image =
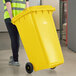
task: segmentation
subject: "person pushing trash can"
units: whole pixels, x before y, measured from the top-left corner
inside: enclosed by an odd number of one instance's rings
[[[23,10],[28,7],[29,7],[29,0],[3,0],[4,6],[4,19],[6,26],[8,30],[11,41],[12,55],[13,56],[10,56],[9,66],[10,65],[19,66],[20,65],[18,59],[19,45],[19,36],[18,31],[16,27],[17,26],[14,26],[11,22],[12,18],[17,15]]]

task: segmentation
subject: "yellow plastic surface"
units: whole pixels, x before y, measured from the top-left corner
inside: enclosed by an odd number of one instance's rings
[[[27,54],[29,60],[33,65],[35,71],[41,70],[44,69],[52,68],[64,63],[64,60],[61,48],[58,37],[55,26],[53,19],[52,14],[55,9],[56,8],[51,7],[53,6],[48,6],[45,5],[41,6],[36,6],[30,7],[21,12],[20,14],[16,16],[12,19],[12,23],[15,24],[18,30],[23,44]]]

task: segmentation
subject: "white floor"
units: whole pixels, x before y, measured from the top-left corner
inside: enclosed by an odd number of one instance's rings
[[[28,60],[27,56],[23,47],[21,46],[23,48],[20,48],[19,57],[20,67],[10,66],[8,65],[10,54],[11,56],[11,48],[10,50],[9,45],[11,44],[7,41],[10,41],[9,40],[7,36],[5,39],[4,34],[2,37],[0,34],[0,42],[4,44],[0,44],[1,47],[0,52],[0,76],[76,76],[76,53],[73,52],[63,45],[62,48],[64,56],[65,63],[64,64],[59,66],[54,70],[47,69],[45,70],[34,72],[30,75],[26,73],[25,68],[25,64]],[[3,39],[3,37],[5,41],[2,41]],[[6,42],[8,42],[7,44]]]
[[[62,48],[63,50],[65,62],[64,64],[59,66],[54,70],[52,70],[48,69],[36,72],[34,72],[30,75],[26,73],[25,68],[25,64],[28,60],[28,59],[24,50],[25,49],[20,49],[20,54],[19,52],[20,57],[19,58],[20,64],[21,66],[20,67],[10,66],[8,65],[9,59],[10,54],[11,56],[11,50],[4,50],[0,51],[0,76],[76,76],[76,53],[74,53],[67,48],[65,47]]]

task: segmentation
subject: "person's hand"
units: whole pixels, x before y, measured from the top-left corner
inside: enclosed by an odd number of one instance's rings
[[[8,11],[11,21],[13,17],[12,11],[11,2],[6,2],[7,11]]]
[[[26,8],[30,7],[29,6],[29,1],[27,1],[26,4]]]

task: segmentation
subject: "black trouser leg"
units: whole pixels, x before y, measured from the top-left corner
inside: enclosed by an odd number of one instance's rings
[[[11,19],[9,18],[7,19],[5,19],[6,26],[8,30],[10,37],[11,41],[11,45],[13,56],[14,61],[18,61],[18,57],[19,45],[19,36],[18,31],[16,27],[16,26],[11,23]]]

